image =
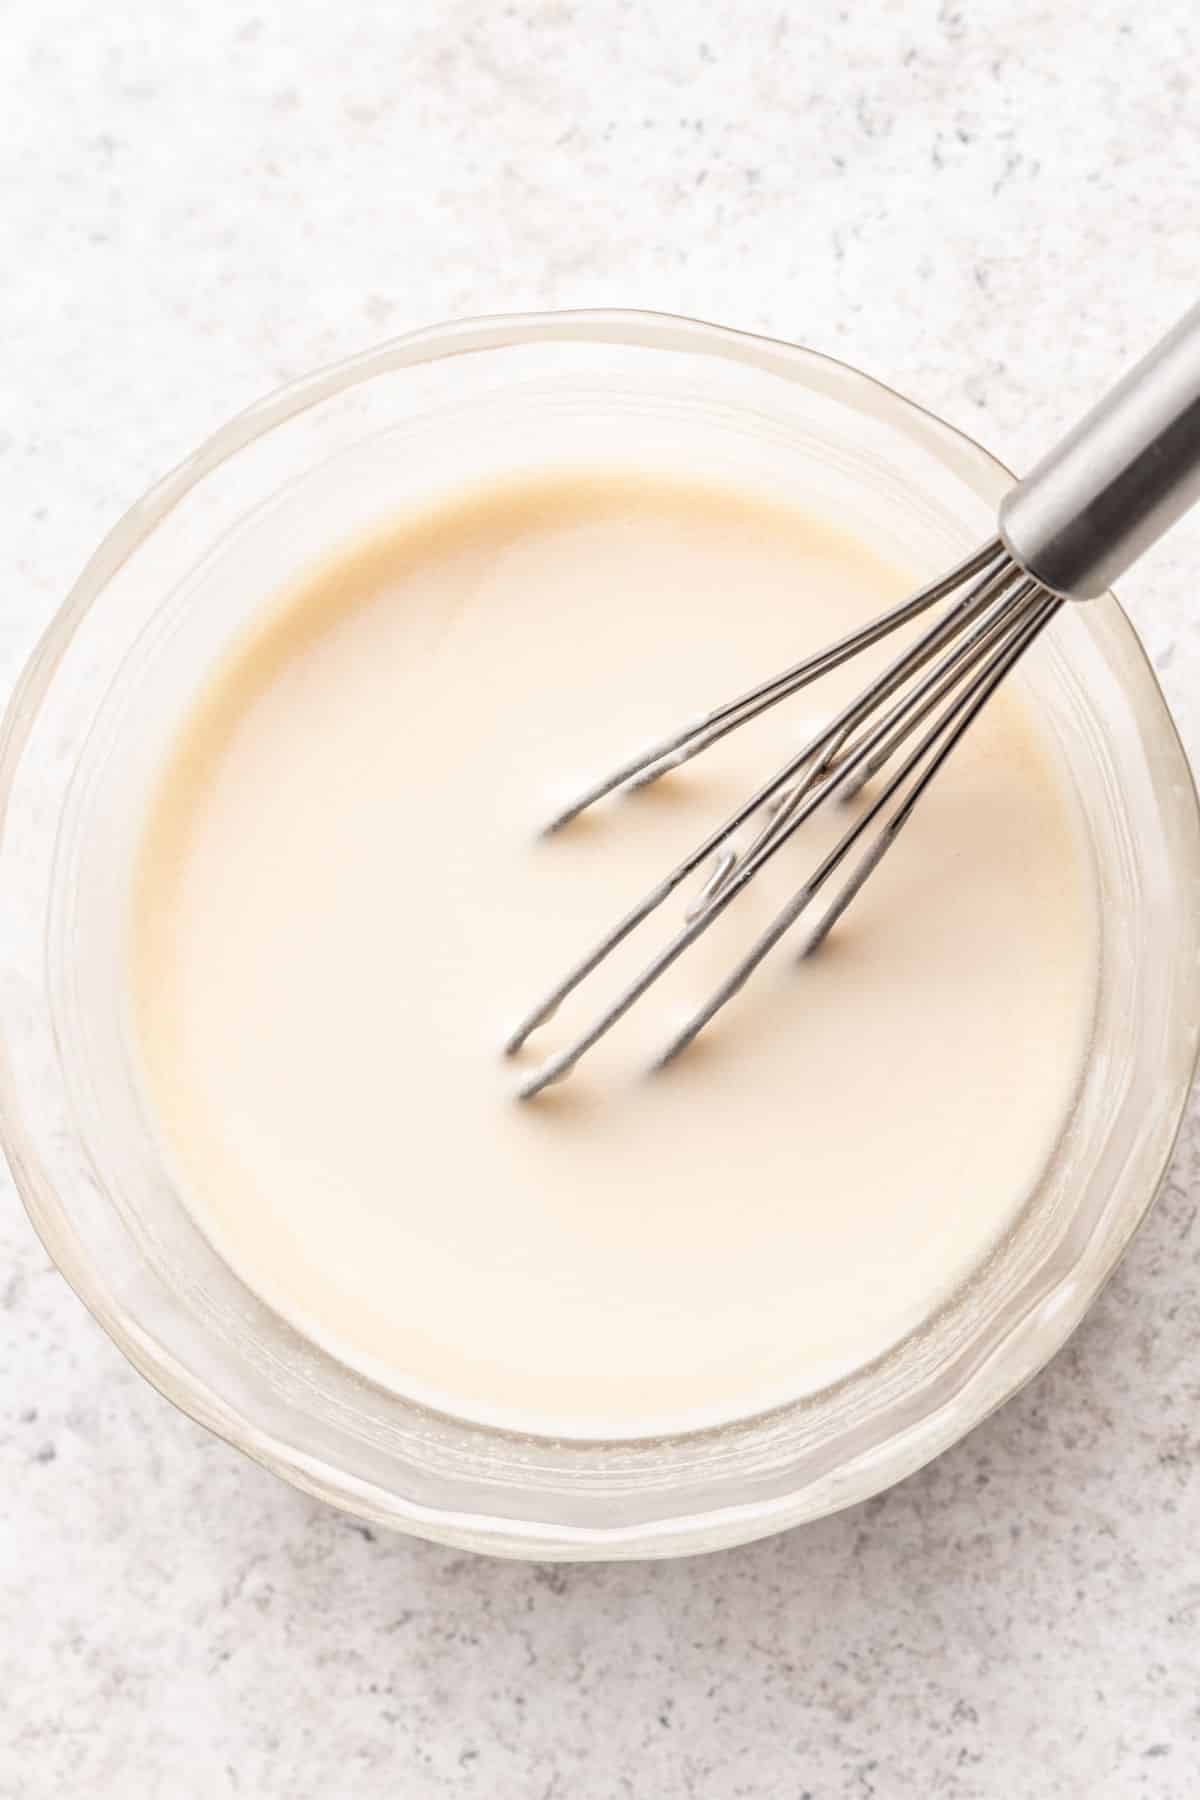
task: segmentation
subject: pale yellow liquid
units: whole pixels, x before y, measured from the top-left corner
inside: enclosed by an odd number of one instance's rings
[[[1010,683],[928,792],[907,830],[818,957],[798,963],[789,939],[695,1048],[658,1077],[644,1071],[684,1014],[706,997],[848,821],[845,810],[814,822],[563,1085],[530,1104],[513,1100],[514,1077],[566,1039],[681,917],[686,891],[536,1038],[516,1068],[499,1054],[507,1029],[586,946],[788,755],[897,646],[858,662],[641,795],[613,800],[548,842],[536,830],[573,789],[660,733],[843,633],[913,584],[831,525],[710,487],[555,477],[469,498],[350,550],[269,607],[186,719],[148,818],[132,914],[134,1022],[147,1091],[184,1196],[216,1246],[250,1286],[314,1340],[401,1392],[476,1420],[587,1435],[637,1434],[747,1414],[823,1385],[877,1356],[932,1314],[989,1254],[1027,1201],[1067,1120],[1088,1040],[1096,974],[1094,898],[1069,799],[1050,749]]]

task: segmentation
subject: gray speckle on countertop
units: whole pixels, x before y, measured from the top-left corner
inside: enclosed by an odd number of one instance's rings
[[[1020,467],[1196,297],[1200,21],[1193,0],[1049,6],[1043,0],[663,1],[290,5],[9,0],[0,41],[4,245],[0,343],[0,676],[9,683],[96,539],[145,486],[233,411],[282,379],[415,325],[464,312],[615,303],[676,310],[802,339],[889,378]],[[909,1800],[1192,1800],[1200,1788],[1200,1114],[1194,1111],[1160,1205],[1070,1347],[1027,1390],[945,1457],[889,1494],[830,1520],[736,1552],[673,1564],[538,1568],[489,1562],[369,1531],[296,1494],[177,1414],[129,1369],[53,1271],[6,1183],[0,1198],[0,1796],[12,1800],[76,1793],[130,1800],[485,1797],[489,1800]],[[1124,584],[1193,756],[1200,751],[1200,521],[1188,522]]]

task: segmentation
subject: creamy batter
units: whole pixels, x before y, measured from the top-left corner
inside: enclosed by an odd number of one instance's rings
[[[634,1435],[744,1415],[819,1387],[876,1357],[931,1314],[987,1256],[1028,1199],[1068,1117],[1091,1027],[1096,957],[1093,891],[1065,782],[1020,693],[1009,683],[933,785],[906,832],[819,955],[801,963],[785,944],[697,1046],[657,1077],[644,1070],[684,1014],[704,999],[847,820],[815,821],[564,1084],[529,1104],[513,1100],[514,1075],[566,1040],[658,940],[640,936],[531,1043],[517,1070],[499,1055],[507,1030],[579,953],[897,649],[860,660],[651,789],[607,803],[547,842],[536,829],[578,786],[666,730],[846,630],[914,585],[836,527],[732,491],[646,479],[554,476],[464,498],[348,549],[265,609],[184,721],[148,816],[131,914],[132,1025],[146,1092],[183,1195],[207,1234],[245,1281],[311,1338],[391,1387],[459,1415],[521,1428],[587,1435]]]

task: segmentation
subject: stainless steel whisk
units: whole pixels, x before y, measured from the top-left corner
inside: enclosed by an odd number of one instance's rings
[[[632,932],[708,861],[714,864],[677,932],[585,1030],[526,1079],[518,1093],[529,1098],[565,1076],[735,899],[816,810],[837,795],[849,797],[880,773],[911,738],[917,739],[874,797],[712,996],[667,1043],[659,1064],[675,1057],[734,995],[857,849],[860,854],[805,943],[808,952],[820,944],[894,842],[923,793],[1005,677],[1066,601],[1098,597],[1200,497],[1200,309],[1199,305],[1001,502],[997,536],[952,570],[868,624],[647,748],[584,792],[545,828],[552,833],[614,790],[656,780],[933,607],[946,603],[926,630],[641,900],[573,967],[521,1022],[505,1046],[512,1055]],[[734,838],[758,814],[762,821],[746,848],[735,849]]]

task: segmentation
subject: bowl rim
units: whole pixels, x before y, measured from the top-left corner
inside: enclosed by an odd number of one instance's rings
[[[204,476],[257,439],[327,399],[385,373],[450,357],[541,342],[574,341],[685,351],[745,362],[782,377],[802,373],[820,387],[847,381],[870,392],[888,415],[991,479],[1016,480],[1010,470],[966,432],[845,359],[781,339],[664,311],[602,308],[486,314],[430,325],[389,339],[284,383],[232,416],[137,499],[102,539],[37,641],[12,689],[0,726],[0,847],[6,838],[10,795],[38,710],[80,622],[106,583]],[[462,1512],[420,1503],[349,1474],[306,1456],[185,1367],[113,1299],[78,1243],[25,1123],[11,1063],[9,1030],[0,1022],[0,1141],[29,1219],[61,1274],[129,1362],[174,1406],[241,1451],[325,1502],[435,1540],[503,1554],[565,1556],[684,1554],[769,1534],[796,1521],[801,1486],[774,1497],[619,1525],[585,1525]],[[1084,1283],[1070,1269],[979,1356],[950,1396],[917,1405],[907,1424],[888,1440],[891,1468],[871,1492],[906,1477],[948,1447],[1039,1372],[1063,1345],[1109,1278],[1163,1184],[1172,1160],[1200,1056],[1198,1042],[1170,1100],[1160,1162],[1118,1231],[1110,1232]],[[1200,863],[1200,806],[1194,773],[1149,657],[1123,607],[1109,595],[1110,616],[1158,702],[1164,745],[1182,782],[1181,798]],[[876,1444],[837,1469],[838,1484],[883,1446]],[[988,1384],[988,1370],[1007,1357],[1003,1382]],[[1040,1332],[1027,1330],[1033,1310],[1043,1318]]]

